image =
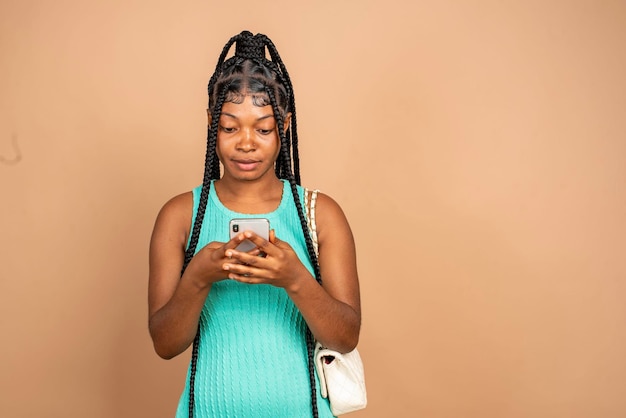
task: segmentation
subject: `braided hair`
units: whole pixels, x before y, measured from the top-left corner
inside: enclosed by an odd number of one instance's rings
[[[297,192],[297,187],[300,183],[296,112],[293,88],[288,72],[275,46],[269,38],[262,34],[253,35],[250,31],[244,31],[228,40],[220,55],[216,68],[208,83],[209,109],[211,113],[211,123],[208,128],[204,175],[197,214],[192,228],[190,242],[185,254],[181,277],[195,253],[205,213],[212,180],[220,179],[220,166],[216,150],[218,125],[223,105],[227,102],[242,103],[246,96],[251,96],[254,104],[258,106],[271,105],[280,137],[280,151],[275,164],[275,172],[278,178],[289,182],[305,240],[307,251],[313,267],[316,280],[321,284],[321,275],[317,257],[309,231],[304,211]],[[314,338],[307,325],[305,335],[308,360],[312,415],[317,418],[318,414],[314,364]],[[189,409],[189,418],[193,418],[194,410],[194,387],[202,320],[200,319],[198,331],[193,342],[190,372]],[[235,43],[235,55],[226,60],[226,56]],[[285,117],[291,112],[289,128],[285,131]],[[271,60],[266,58],[266,48],[269,53]]]

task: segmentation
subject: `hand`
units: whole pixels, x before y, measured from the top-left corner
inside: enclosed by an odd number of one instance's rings
[[[237,264],[239,261],[231,259],[227,253],[237,247],[240,243],[247,238],[243,234],[239,234],[226,243],[218,242],[212,242],[208,244],[195,254],[186,269],[185,274],[190,274],[199,282],[201,286],[206,286],[218,281],[225,280],[228,276],[228,272],[223,267],[227,262]],[[251,256],[259,254],[259,250],[256,248],[250,252]]]
[[[247,239],[256,244],[257,248],[247,253],[230,248],[225,251],[227,261],[223,264],[222,269],[228,272],[228,278],[244,283],[255,284],[269,284],[287,289],[295,284],[299,279],[307,276],[311,277],[310,273],[302,263],[293,249],[289,244],[276,238],[274,229],[270,231],[269,241],[248,230],[237,237]]]

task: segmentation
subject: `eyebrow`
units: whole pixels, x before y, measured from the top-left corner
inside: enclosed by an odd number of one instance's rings
[[[263,120],[274,116],[273,112],[272,114],[268,114],[260,117],[261,118],[257,118],[257,121]],[[228,116],[235,119],[238,119],[238,117],[232,114],[225,112],[221,112],[221,115]]]

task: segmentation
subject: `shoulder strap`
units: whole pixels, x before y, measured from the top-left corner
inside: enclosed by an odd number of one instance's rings
[[[318,241],[317,237],[315,213],[317,196],[320,191],[316,189],[311,192],[311,196],[309,200],[309,190],[305,188],[304,191],[304,200],[306,211],[307,222],[311,236],[316,255],[319,255]]]

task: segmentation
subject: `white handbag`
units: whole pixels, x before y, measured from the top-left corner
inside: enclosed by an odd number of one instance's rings
[[[315,366],[319,378],[322,397],[329,399],[331,410],[334,415],[339,415],[359,410],[365,408],[367,404],[367,399],[364,375],[364,368],[361,358],[357,349],[344,354],[325,348],[317,341],[314,354]],[[304,190],[307,221],[316,254],[318,254],[318,246],[315,217],[315,207],[318,190],[312,191],[310,202],[308,200],[308,189]]]
[[[323,347],[317,342],[315,352],[315,364],[317,373],[320,380],[321,393],[323,397],[329,399],[331,410],[334,415],[339,415],[365,408],[367,404],[367,400],[363,365],[359,354],[356,348],[351,352],[344,354]]]

